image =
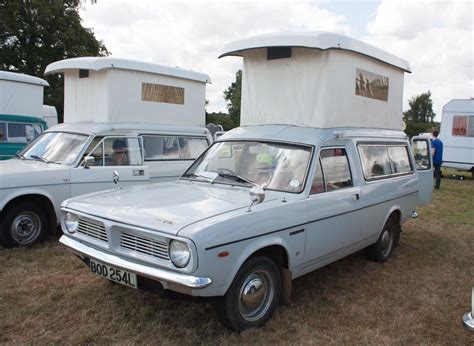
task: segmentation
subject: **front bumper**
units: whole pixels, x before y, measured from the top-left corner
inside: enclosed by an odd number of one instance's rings
[[[125,260],[115,255],[96,250],[64,235],[60,238],[60,242],[69,248],[73,253],[82,257],[93,258],[100,262],[132,272],[139,276],[143,276],[157,281],[166,283],[167,286],[174,285],[178,285],[193,289],[200,289],[208,287],[212,284],[212,279],[207,277],[198,277],[180,273],[173,272],[159,268],[155,268],[145,265]]]

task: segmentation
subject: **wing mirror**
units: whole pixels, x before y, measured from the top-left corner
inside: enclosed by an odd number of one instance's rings
[[[86,156],[84,159],[84,168],[89,169],[87,168],[91,168],[88,166],[94,165],[95,161],[95,158],[92,156]]]
[[[113,172],[113,182],[117,185],[117,189],[122,189],[119,183],[120,177],[119,178],[119,174],[115,169]]]
[[[253,205],[255,204],[259,204],[263,202],[265,198],[265,192],[262,186],[255,186],[250,189],[249,194],[251,202],[251,203],[247,211],[248,212],[250,212]]]

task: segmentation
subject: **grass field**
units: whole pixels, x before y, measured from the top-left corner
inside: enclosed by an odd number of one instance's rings
[[[271,321],[260,329],[246,331],[240,334],[231,332],[221,326],[211,305],[162,299],[152,294],[115,285],[94,275],[54,239],[30,249],[0,249],[0,343],[145,343],[150,344],[175,343],[257,343],[262,344],[285,343],[352,344],[357,343],[390,344],[474,344],[474,335],[463,328],[461,320],[471,303],[471,288],[474,284],[474,181],[443,179],[440,191],[435,191],[433,204],[419,209],[419,217],[404,224],[400,243],[391,260],[384,264],[368,262],[362,251],[294,281],[291,305],[279,308]]]

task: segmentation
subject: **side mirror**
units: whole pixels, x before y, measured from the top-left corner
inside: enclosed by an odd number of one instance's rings
[[[86,156],[84,160],[84,168],[87,168],[85,169],[91,168],[88,166],[94,165],[95,161],[95,158],[91,156]]]
[[[250,189],[249,194],[251,202],[251,203],[247,211],[248,212],[252,211],[251,210],[251,207],[255,204],[259,204],[263,202],[265,199],[265,193],[264,189],[260,186],[255,186]]]
[[[120,178],[118,173],[115,169],[113,172],[113,182],[116,184],[118,189],[121,189],[121,185],[120,187],[119,182]]]

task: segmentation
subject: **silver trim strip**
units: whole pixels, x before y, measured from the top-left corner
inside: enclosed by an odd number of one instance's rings
[[[64,235],[62,235],[59,241],[70,249],[69,250],[76,254],[92,258],[109,265],[121,268],[152,279],[182,285],[194,289],[201,289],[207,287],[212,284],[212,279],[205,277],[197,277],[180,273],[177,273],[157,268],[153,268],[149,266],[128,261],[121,258],[115,255],[96,250],[79,242]]]

